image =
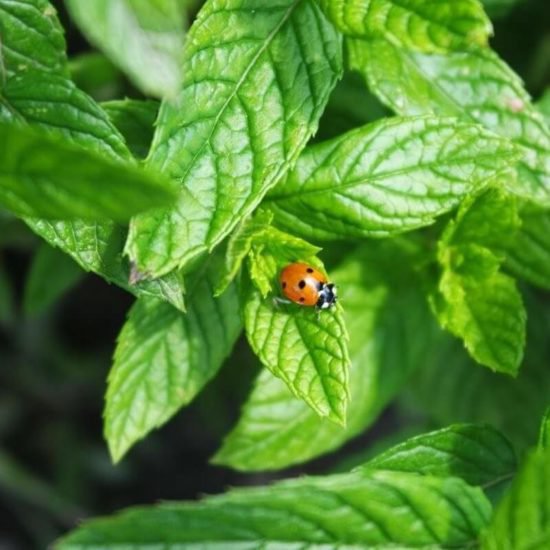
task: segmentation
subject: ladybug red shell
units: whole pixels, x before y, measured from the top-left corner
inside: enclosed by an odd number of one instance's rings
[[[304,263],[297,262],[288,265],[280,272],[280,282],[283,295],[291,301],[300,305],[307,306],[314,306],[319,309],[328,309],[336,303],[337,298],[337,294],[335,285],[328,282],[324,274],[309,265]]]

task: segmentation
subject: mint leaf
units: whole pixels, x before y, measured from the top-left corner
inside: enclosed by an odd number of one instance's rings
[[[103,223],[82,221],[78,220],[71,222],[51,222],[44,220],[27,218],[26,222],[31,228],[35,232],[43,238],[52,246],[59,248],[70,256],[86,271],[90,271],[98,274],[109,282],[114,283],[139,297],[143,296],[161,299],[168,302],[178,309],[184,311],[184,285],[180,273],[174,272],[156,280],[140,280],[136,282],[130,282],[131,274],[131,267],[126,259],[121,255],[126,236],[126,230],[113,223]]]
[[[538,109],[543,115],[546,121],[547,125],[550,125],[550,89],[547,89],[543,96],[539,100],[536,105]]]
[[[68,79],[60,75],[30,71],[22,76],[18,75],[9,79],[0,91],[0,120],[15,123],[28,124],[46,131],[62,140],[82,147],[90,151],[113,159],[130,161],[131,157],[122,137],[97,103],[79,89]]]
[[[252,212],[266,193],[288,170],[317,127],[319,119],[342,69],[340,37],[326,20],[313,0],[280,0],[267,6],[262,0],[238,1],[224,8],[211,0],[205,4],[188,36],[184,56],[182,89],[175,104],[165,102],[161,108],[157,129],[149,161],[156,168],[179,182],[181,186],[180,198],[173,209],[137,217],[132,224],[126,251],[142,271],[158,276],[179,267],[186,267],[196,257],[210,250],[225,238],[241,219]]]
[[[271,300],[263,298],[258,290],[251,288],[247,292],[244,307],[245,328],[250,345],[263,364],[276,376],[282,379],[296,396],[301,398],[319,415],[344,425],[346,421],[346,408],[348,400],[348,376],[349,360],[347,348],[347,335],[340,306],[317,315],[311,309],[282,305],[275,307]]]
[[[443,55],[418,54],[396,47],[386,40],[375,40],[369,41],[350,39],[348,43],[351,68],[360,72],[367,80],[370,89],[386,104],[400,114],[436,114],[444,116],[459,116],[465,121],[479,123],[498,134],[511,140],[520,147],[524,157],[518,166],[518,181],[511,179],[509,185],[510,190],[527,198],[548,203],[550,199],[550,132],[539,112],[533,107],[520,79],[494,52],[482,48]]]
[[[539,439],[538,444],[540,449],[550,449],[550,407],[545,412],[541,424],[539,435]]]
[[[260,209],[256,215],[245,218],[232,233],[227,246],[224,265],[221,271],[219,281],[216,286],[216,295],[221,294],[236,276],[244,260],[251,250],[257,240],[262,248],[265,241],[265,236],[273,217],[270,212]]]
[[[157,0],[153,2],[145,2],[138,0],[97,0],[85,2],[78,0],[66,0],[66,5],[72,18],[92,44],[104,51],[109,58],[124,71],[138,88],[145,93],[157,96],[175,96],[180,80],[180,70],[185,28],[185,15],[182,0]]]
[[[281,469],[292,464],[300,463],[337,448],[372,424],[382,410],[407,382],[411,373],[424,363],[436,327],[425,302],[416,274],[406,267],[415,264],[408,250],[409,243],[402,247],[393,241],[369,242],[356,253],[347,257],[343,265],[331,274],[338,287],[344,309],[344,320],[350,335],[349,350],[351,361],[349,377],[350,397],[347,410],[347,421],[345,429],[319,417],[305,402],[291,395],[285,384],[265,369],[259,376],[237,423],[212,461],[244,471]],[[396,263],[403,267],[399,270],[393,269]]]
[[[67,74],[67,63],[65,48],[64,32],[57,17],[56,11],[52,4],[46,0],[0,0],[0,75],[2,82],[6,76],[33,70],[50,71]]]
[[[463,202],[455,219],[449,222],[441,239],[440,244],[444,247],[478,246],[489,250],[502,260],[509,243],[513,242],[521,224],[519,216],[516,198],[497,186],[493,184],[482,192],[466,198]]]
[[[0,149],[0,203],[19,216],[38,217],[53,219],[75,218],[124,220],[141,211],[167,204],[174,198],[174,189],[170,182],[153,173],[148,173],[131,164],[117,163],[50,135],[17,125],[0,123],[0,140],[3,145]]]
[[[154,125],[158,112],[159,105],[157,101],[124,99],[104,102],[101,106],[108,116],[113,125],[117,128],[122,135],[130,151],[138,158],[143,158],[147,155],[153,137],[154,129]]]
[[[446,428],[414,437],[383,452],[357,469],[362,472],[377,470],[386,470],[416,473],[441,477],[459,477],[471,485],[479,485],[486,488],[512,476],[515,472],[517,465],[513,448],[506,438],[496,430],[488,426],[471,424],[457,424]]]
[[[548,482],[550,478],[550,450],[541,451],[531,451],[527,456],[519,473],[515,479],[511,488],[499,504],[495,512],[489,528],[482,539],[482,550],[516,550],[539,549],[547,548],[550,544],[550,496],[548,492]]]
[[[550,212],[531,203],[525,203],[520,210],[521,226],[519,230],[514,236],[507,249],[506,266],[515,276],[521,278],[534,285],[544,289],[550,289]]]
[[[478,362],[494,370],[516,376],[522,360],[525,343],[525,331],[526,317],[521,296],[516,287],[514,279],[490,268],[484,273],[485,265],[493,261],[485,252],[477,251],[456,261],[463,262],[460,274],[451,269],[446,269],[440,281],[438,289],[444,299],[444,304],[437,304],[436,309],[439,321],[443,327],[462,339],[471,356]]]
[[[397,118],[382,120],[350,132],[330,141],[309,147],[300,157],[293,172],[270,193],[268,205],[274,213],[278,224],[311,238],[326,239],[373,236],[386,236],[431,224],[435,218],[456,206],[465,195],[484,186],[492,177],[514,165],[516,158],[513,146],[476,125],[459,123],[454,119],[442,119],[434,117]]]
[[[436,2],[424,2],[416,0],[319,0],[321,7],[338,29],[348,36],[363,37],[384,37],[395,44],[427,52],[443,52],[454,49],[460,49],[475,44],[485,46],[492,31],[492,26],[478,0],[440,0]]]
[[[230,352],[242,328],[240,318],[236,313],[239,307],[236,289],[231,285],[219,300],[212,297],[217,271],[210,268],[206,275],[201,274],[192,287],[187,307],[187,314],[183,314],[165,302],[143,298],[135,303],[119,336],[112,369],[109,375],[105,412],[105,434],[114,463],[119,461],[133,444],[154,429],[162,425],[182,407],[190,402],[211,378],[215,375]]]
[[[419,408],[432,422],[443,426],[459,422],[489,423],[505,435],[514,445],[519,454],[528,446],[532,446],[538,435],[541,418],[547,406],[550,393],[550,372],[547,366],[547,326],[550,321],[545,306],[537,301],[528,302],[528,318],[541,319],[540,323],[529,323],[527,340],[529,344],[521,370],[516,379],[504,374],[494,373],[486,369],[476,368],[458,342],[442,333],[439,339],[424,355],[424,360],[407,387],[409,391],[409,404]]]
[[[438,259],[443,271],[432,302],[441,326],[462,339],[471,356],[478,362],[492,369],[516,376],[522,359],[525,342],[526,316],[521,296],[515,285],[515,280],[499,271],[506,240],[511,239],[519,224],[514,199],[498,189],[490,188],[483,193],[464,202],[455,221],[451,222],[441,238],[438,248]]]
[[[82,277],[84,273],[71,257],[53,248],[46,243],[42,243],[35,254],[28,274],[24,292],[23,308],[27,315],[36,315],[45,311],[69,289],[75,285]]]
[[[25,75],[10,78],[0,92],[0,120],[32,125],[49,132],[52,136],[66,140],[85,148],[93,153],[107,157],[117,162],[128,161],[132,158],[122,138],[105,113],[91,98],[76,88],[72,82],[58,75],[30,71]],[[127,231],[113,222],[94,222],[81,220],[56,222],[27,218],[26,222],[32,229],[51,244],[69,254],[85,271],[92,271],[134,293],[167,300],[179,309],[183,309],[183,287],[180,276],[174,273],[154,281],[141,281],[134,285],[129,284],[130,269],[128,263],[121,255]]]
[[[95,520],[82,526],[57,544],[58,550],[65,550],[120,546],[143,548],[157,545],[170,546],[200,545],[215,548],[294,548],[298,547],[321,548],[359,548],[379,546],[419,547],[424,546],[460,546],[472,544],[489,521],[491,506],[480,489],[470,487],[457,478],[442,479],[394,472],[376,472],[368,475],[350,474],[292,480],[264,488],[234,490],[222,496],[208,498],[196,503],[167,503],[152,507],[130,509],[112,518]]]

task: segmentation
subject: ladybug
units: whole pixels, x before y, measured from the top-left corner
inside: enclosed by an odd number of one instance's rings
[[[319,310],[329,309],[337,302],[337,290],[334,284],[328,283],[326,277],[319,271],[304,263],[296,262],[286,266],[280,273],[280,282],[283,295],[290,301],[303,306],[314,306]]]

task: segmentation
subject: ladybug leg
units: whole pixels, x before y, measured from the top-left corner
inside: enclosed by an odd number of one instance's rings
[[[281,297],[276,296],[274,297],[273,298],[273,304],[275,308],[279,309],[279,305],[282,304],[289,304],[293,303],[289,300]]]

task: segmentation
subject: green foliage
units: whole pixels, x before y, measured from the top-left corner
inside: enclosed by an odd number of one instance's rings
[[[506,184],[512,192],[548,204],[550,194],[550,131],[539,112],[533,107],[520,79],[494,52],[485,48],[473,48],[464,51],[442,55],[417,53],[396,46],[388,41],[379,39],[370,41],[351,39],[348,42],[350,66],[365,77],[371,90],[397,113],[405,115],[422,114],[434,114],[459,117],[466,121],[476,122],[516,143],[523,152],[523,158],[518,167],[518,180],[511,178]]]
[[[516,459],[512,446],[499,432],[492,428],[473,424],[457,424],[444,429],[414,437],[383,452],[358,469],[363,472],[382,470],[417,473],[442,477],[453,476],[461,478],[470,484],[488,487],[511,477],[516,471]]]
[[[275,214],[276,222],[293,231],[297,231],[309,238],[328,239],[373,236],[387,236],[431,224],[436,217],[455,207],[464,196],[483,187],[492,177],[513,165],[516,156],[509,143],[481,130],[479,126],[458,123],[453,119],[425,117],[384,119],[326,142],[310,147],[301,155],[295,168],[283,183],[270,193],[268,203]]]
[[[521,206],[519,213],[521,220],[521,227],[512,240],[508,244],[506,262],[506,267],[516,276],[538,287],[545,289],[550,289],[550,214],[548,210],[531,203],[526,203]]]
[[[91,2],[83,2],[79,0],[66,0],[66,5],[72,17],[92,44],[103,50],[132,80],[143,92],[158,96],[174,96],[177,91],[180,79],[180,62],[184,38],[185,0],[156,0],[152,2],[145,2],[138,0],[95,0]]]
[[[526,317],[521,296],[516,287],[514,279],[500,272],[499,268],[503,257],[501,250],[506,247],[506,239],[511,239],[519,224],[514,200],[502,191],[491,189],[464,203],[459,212],[455,221],[450,223],[439,243],[438,258],[443,270],[437,291],[433,298],[433,305],[441,325],[462,339],[471,356],[480,363],[500,372],[516,375],[520,365],[525,344],[525,333]]]
[[[104,355],[110,355],[115,337],[109,320],[124,313],[119,304],[104,302],[89,276],[70,295],[87,294],[76,315],[87,320],[95,305],[109,344],[90,351],[79,349],[79,336],[93,340],[95,333],[71,334],[72,304],[52,307],[88,271],[136,296],[119,334],[107,383],[103,430],[113,464],[122,461],[111,479],[126,490],[137,464],[170,466],[202,482],[186,462],[158,459],[167,428],[128,456],[132,447],[193,403],[181,420],[210,453],[228,431],[212,463],[243,472],[278,470],[333,452],[354,438],[358,456],[370,458],[351,473],[302,478],[185,502],[142,507],[84,524],[59,542],[58,548],[166,547],[261,548],[543,548],[550,544],[548,481],[549,308],[550,270],[550,118],[545,39],[533,36],[529,59],[510,22],[528,20],[538,29],[543,0],[196,0],[65,0],[64,29],[48,0],[0,0],[0,326],[0,433],[3,442],[24,441],[21,456],[30,456],[45,441],[53,477],[64,464],[53,447],[67,446],[71,464],[79,461],[63,428],[46,429],[37,443],[31,429],[21,437],[9,431],[14,422],[69,415],[71,403],[92,392],[87,386],[105,380]],[[281,301],[280,271],[296,260],[313,265],[338,287],[338,304],[326,311]],[[9,457],[0,489],[29,497],[25,479]],[[83,471],[108,472],[109,464],[84,443],[86,462],[69,475],[80,480]],[[499,17],[494,45],[521,74],[516,74],[487,43],[494,29],[483,7]],[[51,492],[38,489],[37,501],[67,527],[75,522],[44,502]],[[78,30],[102,53],[80,49]],[[378,435],[395,443],[380,454]],[[224,483],[249,483],[224,471]],[[24,407],[37,396],[38,410],[28,415]],[[160,485],[139,498],[163,497]],[[16,503],[8,517],[23,515]],[[515,455],[526,459],[518,472]],[[97,513],[90,496],[88,516]],[[31,513],[21,524],[35,524]]]
[[[525,461],[509,492],[504,497],[495,511],[491,524],[483,538],[482,549],[487,550],[521,550],[530,548],[539,549],[547,548],[550,543],[550,497],[547,490],[548,482],[550,478],[550,454],[549,450],[529,452]]]
[[[466,47],[472,44],[485,45],[493,29],[478,0],[442,0],[436,3],[424,2],[413,0],[318,0],[327,15],[346,36],[371,38],[382,37],[396,44],[428,52],[446,51]]]
[[[306,545],[314,548],[339,547],[398,546],[402,547],[467,545],[477,538],[479,532],[489,522],[491,506],[479,488],[470,487],[457,478],[441,478],[397,472],[370,472],[301,479],[285,482],[263,489],[234,490],[220,497],[212,497],[195,504],[189,503],[163,504],[155,507],[130,510],[112,518],[87,524],[58,544],[58,550],[104,548],[121,545],[143,548],[160,543],[173,547],[200,543],[213,547],[258,548],[274,546],[289,548]],[[399,513],[399,522],[395,521],[395,513]],[[168,532],[165,525],[173,526]]]
[[[33,70],[40,70],[67,73],[67,60],[65,52],[65,43],[63,30],[56,16],[56,10],[48,0],[0,0],[0,35],[2,39],[1,45],[0,74],[3,82],[5,77]]]
[[[419,409],[439,427],[459,422],[487,423],[498,429],[513,443],[516,450],[522,451],[534,444],[539,432],[540,420],[548,405],[548,393],[550,389],[550,373],[545,359],[550,351],[547,337],[548,315],[544,306],[531,298],[527,303],[527,314],[530,319],[538,319],[541,324],[529,323],[527,337],[528,345],[523,363],[517,378],[483,369],[475,368],[473,363],[456,343],[446,338],[440,338],[425,357],[424,362],[408,388],[409,394],[401,401],[408,408]]]
[[[191,401],[209,380],[216,374],[224,359],[228,356],[241,329],[241,320],[234,314],[238,307],[238,300],[235,286],[230,286],[220,298],[212,298],[216,270],[212,268],[194,282],[186,314],[182,313],[167,303],[158,300],[146,298],[139,299],[129,312],[127,321],[120,332],[114,358],[114,364],[109,376],[105,410],[105,434],[113,460],[118,461],[136,441],[142,438],[153,429],[162,425],[183,406]]]
[[[395,261],[404,266],[409,264],[416,253],[403,246],[380,245],[373,242],[354,253],[332,275],[339,284],[341,300],[345,303],[344,318],[350,336],[349,351],[351,362],[349,377],[350,394],[345,430],[320,417],[302,401],[290,394],[287,387],[267,371],[261,373],[248,400],[245,404],[239,421],[214,458],[214,462],[242,470],[271,470],[306,461],[336,448],[371,425],[383,409],[406,384],[412,372],[418,368],[429,348],[435,329],[419,287],[420,283],[413,272],[405,269],[397,274],[392,268]]]
[[[341,424],[345,424],[348,395],[348,376],[349,360],[347,348],[347,335],[340,307],[316,316],[313,311],[294,305],[282,305],[276,306],[263,299],[259,290],[250,287],[245,295],[244,316],[246,333],[250,344],[262,363],[275,375],[282,379],[296,396],[300,397],[317,413]]]
[[[314,1],[279,0],[267,7],[263,1],[230,2],[231,9],[220,9],[222,2],[210,0],[204,6],[188,37],[184,54],[182,87],[175,104],[165,102],[161,108],[149,163],[179,182],[181,186],[180,197],[172,209],[138,217],[132,225],[127,250],[140,269],[157,277],[176,268],[188,267],[192,260],[210,250],[234,229],[241,217],[250,214],[266,193],[289,169],[315,130],[330,93],[342,71],[341,38],[323,17]],[[186,109],[189,104],[195,104],[197,109]]]
[[[0,150],[0,203],[14,213],[22,217],[40,217],[50,219],[89,219],[94,220],[109,219],[125,221],[138,212],[167,204],[173,199],[175,193],[170,181],[162,179],[159,175],[145,172],[130,164],[117,163],[40,132],[10,124],[0,123],[0,136],[3,146]],[[109,193],[102,193],[103,186],[108,186]]]
[[[539,436],[539,447],[543,449],[550,449],[550,408],[545,411],[541,425]]]

